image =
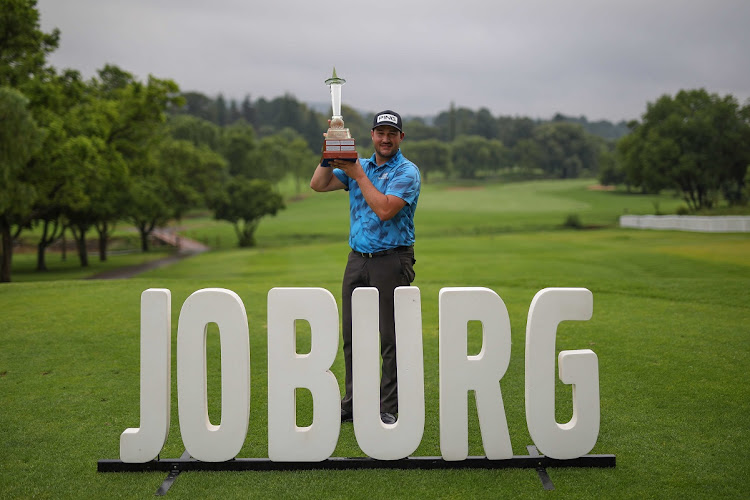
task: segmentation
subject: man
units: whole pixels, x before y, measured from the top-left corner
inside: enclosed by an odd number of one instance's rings
[[[401,155],[400,144],[405,136],[400,115],[391,109],[375,114],[371,134],[375,152],[370,159],[361,158],[355,161],[334,160],[331,167],[317,166],[310,183],[312,190],[323,192],[344,189],[349,191],[350,209],[350,229],[349,244],[352,250],[349,255],[342,286],[343,342],[346,370],[346,393],[341,402],[341,421],[352,421],[352,327],[351,298],[353,290],[358,287],[376,287],[379,292],[379,312],[382,366],[380,397],[381,420],[385,423],[395,423],[398,411],[396,355],[393,292],[396,287],[409,285],[414,279],[414,215],[419,197],[421,182],[418,167]]]

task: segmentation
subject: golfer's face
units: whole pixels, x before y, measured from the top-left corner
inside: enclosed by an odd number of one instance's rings
[[[385,125],[374,128],[371,133],[374,147],[377,154],[384,158],[390,158],[396,154],[404,135],[397,129],[393,127]]]

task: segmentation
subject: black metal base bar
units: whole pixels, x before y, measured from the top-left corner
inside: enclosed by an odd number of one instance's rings
[[[182,471],[178,469],[170,470],[170,471],[162,484],[156,492],[154,496],[165,496],[175,481],[177,477]],[[180,457],[181,461],[182,460],[191,458],[189,454],[186,449]]]
[[[544,489],[549,491],[554,490],[554,486],[546,470],[543,466],[538,466],[536,469],[539,478],[542,483]],[[535,445],[528,445],[527,448],[531,457],[540,457],[538,450]]]
[[[616,456],[609,454],[585,455],[576,459],[564,460],[553,459],[545,456],[514,456],[510,459],[490,460],[485,457],[472,456],[462,461],[446,461],[441,457],[410,457],[398,460],[378,460],[367,457],[334,457],[318,462],[274,462],[267,458],[239,458],[224,462],[204,462],[193,459],[163,459],[142,463],[127,463],[114,459],[98,460],[97,472],[192,471],[262,471],[370,469],[484,469],[574,467],[610,468],[616,466]]]

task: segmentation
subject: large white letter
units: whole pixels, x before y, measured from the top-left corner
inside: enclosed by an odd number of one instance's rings
[[[142,463],[152,460],[159,454],[167,438],[170,422],[171,376],[171,297],[169,289],[147,289],[141,296],[140,345],[140,428],[128,428],[120,436],[120,457],[123,462]]]
[[[589,349],[560,352],[558,360],[560,379],[566,384],[572,384],[573,406],[572,420],[565,424],[557,424],[555,417],[555,393],[554,360],[556,331],[560,322],[566,320],[590,320],[593,310],[593,296],[589,290],[582,288],[546,288],[537,293],[530,306],[527,323],[525,363],[525,400],[527,425],[532,439],[541,453],[556,459],[570,459],[579,457],[589,452],[595,445],[598,435],[600,423],[599,381],[597,355]]]
[[[419,445],[423,436],[425,419],[421,306],[420,293],[418,287],[397,287],[394,292],[399,417],[395,424],[384,424],[380,418],[380,358],[378,289],[368,287],[355,289],[352,296],[352,316],[353,326],[352,337],[353,397],[354,431],[359,447],[370,457],[382,460],[396,460],[410,455]]]
[[[504,301],[493,291],[486,288],[444,288],[440,290],[439,299],[440,445],[443,458],[448,461],[465,460],[468,455],[468,422],[467,391],[474,389],[483,445],[487,457],[492,460],[512,458],[512,450],[499,382],[507,370],[510,360],[511,334],[509,317]],[[483,340],[481,352],[475,356],[468,356],[467,337],[467,323],[472,320],[481,320],[483,329]]]
[[[340,393],[337,380],[330,370],[338,351],[339,325],[338,309],[333,295],[327,290],[320,288],[272,288],[268,294],[268,442],[269,458],[273,461],[322,461],[331,456],[337,444],[340,428]],[[296,426],[296,388],[306,388],[311,392],[313,401],[313,418],[310,427],[300,427]],[[307,354],[297,354],[295,345],[296,335],[295,322],[298,318],[309,322],[311,334],[311,351]]]
[[[226,461],[235,457],[242,447],[247,433],[250,407],[250,359],[248,326],[245,308],[239,296],[230,290],[220,289],[203,289],[193,293],[184,303],[179,317],[177,343],[178,408],[181,434],[186,449],[194,459],[210,462]],[[216,323],[219,329],[221,349],[221,423],[217,426],[210,424],[207,402],[206,336],[208,323]]]

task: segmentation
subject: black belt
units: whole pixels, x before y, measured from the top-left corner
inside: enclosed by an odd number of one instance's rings
[[[368,253],[352,250],[352,252],[364,258],[371,258],[400,253],[413,250],[413,246],[401,246],[377,252]]]

